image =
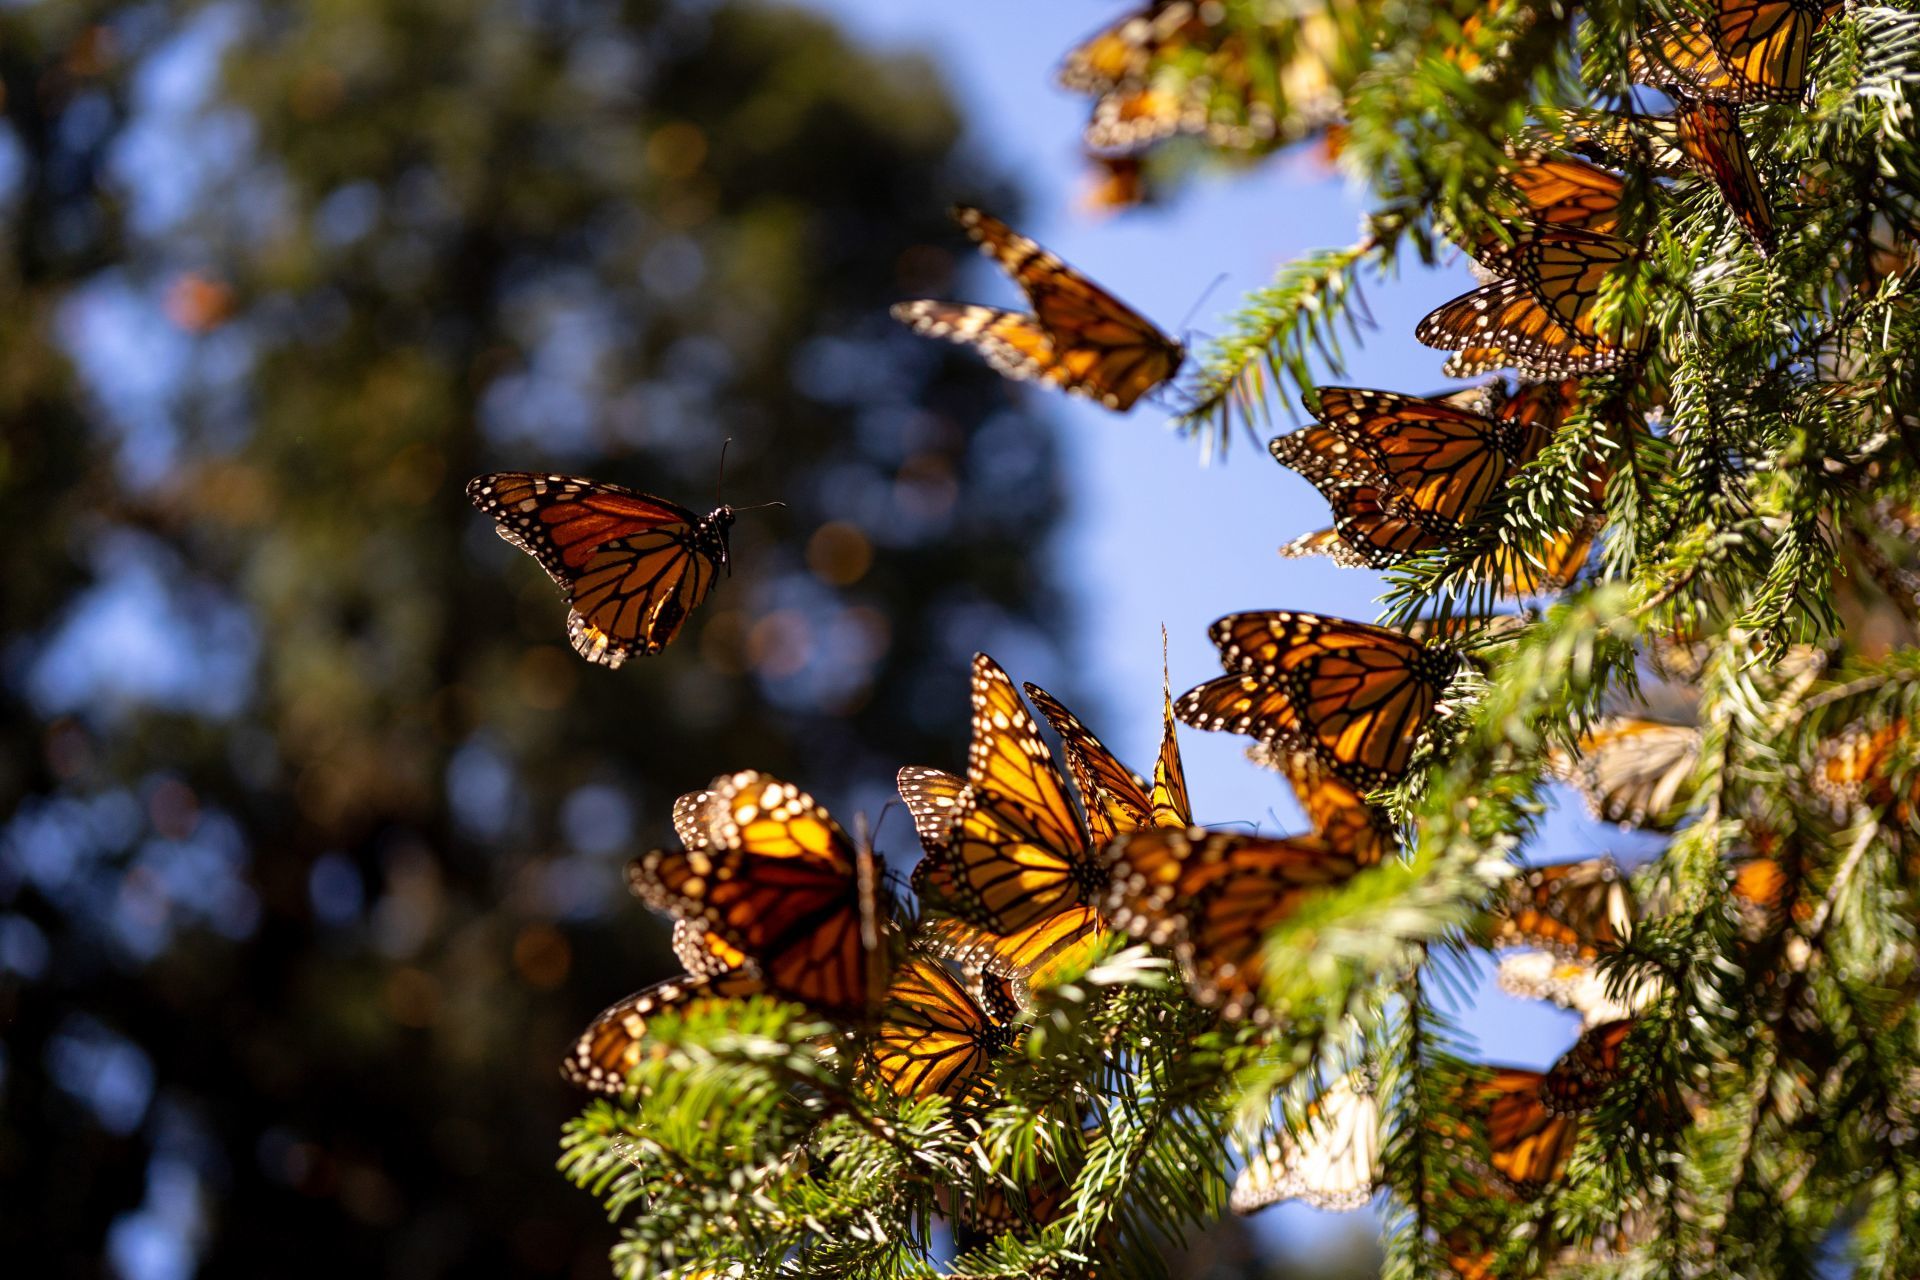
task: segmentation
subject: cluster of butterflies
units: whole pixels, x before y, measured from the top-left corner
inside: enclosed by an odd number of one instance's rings
[[[1594,968],[1597,957],[1622,943],[1639,915],[1630,888],[1610,859],[1597,859],[1537,869],[1516,880],[1483,939],[1492,948],[1528,947],[1501,961],[1500,984],[1516,995],[1550,1001],[1579,1014],[1583,1022],[1576,1042],[1547,1070],[1453,1062],[1418,1112],[1437,1137],[1468,1152],[1455,1176],[1474,1179],[1455,1200],[1470,1209],[1469,1219],[1443,1236],[1451,1269],[1463,1277],[1489,1276],[1497,1256],[1497,1224],[1471,1225],[1472,1211],[1492,1216],[1500,1205],[1538,1196],[1564,1177],[1587,1112],[1624,1096],[1651,1123],[1684,1122],[1685,1112],[1649,1086],[1644,1064],[1651,1050],[1636,1039],[1639,1013],[1660,991],[1653,981],[1609,985]],[[1380,1188],[1384,1128],[1375,1070],[1364,1065],[1331,1081],[1292,1124],[1250,1158],[1232,1189],[1230,1205],[1246,1215],[1294,1198],[1328,1211],[1352,1210],[1367,1204]]]
[[[674,920],[674,947],[687,973],[629,996],[596,1017],[564,1059],[563,1075],[588,1090],[617,1094],[656,1047],[647,1037],[650,1018],[764,993],[792,1001],[845,1026],[861,1080],[874,1090],[907,1098],[975,1099],[991,1086],[996,1060],[1017,1044],[1036,989],[1091,961],[1108,933],[1126,934],[1170,950],[1195,1000],[1227,1019],[1267,1020],[1260,995],[1264,938],[1313,894],[1338,886],[1392,851],[1395,833],[1360,793],[1401,770],[1450,668],[1441,654],[1381,628],[1300,614],[1264,613],[1223,618],[1214,631],[1231,674],[1165,703],[1163,744],[1150,781],[1130,771],[1059,701],[1033,684],[1025,693],[1062,742],[1066,768],[1058,765],[1020,691],[991,658],[976,656],[972,673],[972,738],[965,774],[908,766],[897,780],[924,852],[909,879],[918,908],[904,912],[875,853],[853,841],[814,799],[791,784],[751,770],[722,777],[673,806],[680,848],[652,851],[629,867],[631,889]],[[1212,724],[1227,689],[1257,688],[1262,710],[1247,721],[1293,784],[1313,830],[1282,839],[1194,826],[1176,735],[1176,717]],[[1049,1176],[1006,1207],[1005,1196],[956,1208],[968,1223],[1040,1220],[1063,1203],[1065,1180]],[[1369,710],[1356,717],[1342,695],[1357,685]]]

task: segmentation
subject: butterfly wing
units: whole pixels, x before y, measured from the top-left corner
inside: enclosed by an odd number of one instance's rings
[[[1424,317],[1416,328],[1415,339],[1428,346],[1461,353],[1445,365],[1447,376],[1466,377],[1505,367],[1518,367],[1549,377],[1605,371],[1626,362],[1626,352],[1593,339],[1577,336],[1561,325],[1525,281],[1509,279],[1484,286],[1449,302]]]
[[[1052,339],[1032,316],[985,306],[924,300],[895,305],[889,314],[921,335],[975,348],[1000,374],[1018,380],[1046,378],[1056,362]]]
[[[1235,1213],[1248,1214],[1277,1201],[1297,1198],[1322,1211],[1343,1212],[1360,1208],[1371,1199],[1379,1177],[1381,1129],[1378,1101],[1366,1072],[1351,1072],[1332,1083],[1308,1109],[1303,1124],[1271,1141],[1249,1163],[1233,1186],[1229,1202]]]
[[[749,968],[716,975],[674,978],[654,985],[621,1000],[598,1015],[576,1041],[561,1067],[563,1077],[577,1086],[599,1093],[617,1094],[625,1090],[630,1072],[647,1057],[646,1030],[648,1020],[663,1011],[692,1011],[715,1003],[761,993],[766,988]]]
[[[568,595],[570,641],[590,661],[616,668],[635,653],[656,654],[675,638],[689,615],[707,596],[728,556],[727,533],[733,514],[723,507],[703,519],[683,507],[649,495],[577,477],[513,472],[479,476],[466,487],[471,502],[494,519],[500,536],[534,556]]]
[[[1198,729],[1251,735],[1261,742],[1278,747],[1300,747],[1304,742],[1304,726],[1294,702],[1285,689],[1254,676],[1234,674],[1215,678],[1185,693],[1175,704],[1176,715],[1183,722]]]
[[[1192,824],[1192,809],[1179,748],[1175,711],[1163,668],[1163,734],[1161,748],[1155,764],[1154,782],[1150,796],[1150,824],[1159,827],[1186,827]]]
[[[967,780],[944,771],[924,766],[905,766],[897,773],[897,787],[912,819],[923,848],[931,851],[945,845],[968,790]]]
[[[1505,169],[1504,176],[1519,198],[1515,214],[1524,220],[1540,224],[1570,226],[1597,232],[1610,232],[1617,224],[1619,200],[1625,184],[1619,176],[1580,160],[1567,157],[1529,157]]]
[[[1549,755],[1549,767],[1555,775],[1574,784],[1581,791],[1593,815],[1600,820],[1651,830],[1670,830],[1684,819],[1701,740],[1697,728],[1630,717],[1612,717],[1596,723],[1579,741],[1573,754],[1558,750]]]
[[[1147,783],[1124,766],[1063,704],[1037,685],[1026,683],[1025,692],[1060,737],[1071,775],[1076,784],[1094,844],[1104,844],[1118,833],[1152,825],[1152,803]]]
[[[689,975],[696,978],[712,977],[740,967],[746,963],[746,955],[720,935],[705,930],[693,920],[677,919],[673,924],[671,942],[675,955]]]
[[[1326,387],[1318,390],[1318,419],[1364,452],[1390,486],[1392,495],[1405,501],[1439,534],[1453,533],[1470,520],[1525,459],[1518,439],[1510,441],[1498,422],[1433,400],[1356,388]]]
[[[1763,256],[1771,253],[1774,245],[1773,218],[1762,181],[1752,161],[1736,111],[1723,103],[1682,100],[1676,113],[1677,141],[1692,170],[1715,184],[1740,225]]]
[[[1484,1118],[1490,1159],[1495,1170],[1522,1194],[1531,1194],[1563,1173],[1578,1136],[1578,1118],[1549,1110],[1542,1097],[1543,1073],[1518,1069],[1497,1069],[1479,1093],[1480,1113]]]
[[[1491,938],[1495,946],[1523,943],[1543,947],[1561,956],[1591,959],[1601,951],[1616,948],[1630,935],[1638,910],[1630,890],[1613,859],[1604,857],[1535,868],[1513,881]]]
[[[1398,839],[1384,817],[1309,751],[1255,747],[1256,759],[1286,776],[1314,834],[1334,850],[1350,857],[1359,866],[1375,865],[1396,847]]]
[[[1210,633],[1221,653],[1223,666],[1283,691],[1299,724],[1298,741],[1316,751],[1336,775],[1358,789],[1373,789],[1404,774],[1418,736],[1434,713],[1438,697],[1457,664],[1457,657],[1444,649],[1429,649],[1401,633],[1380,627],[1303,613],[1274,611],[1230,615],[1213,623]]]
[[[806,793],[767,775],[749,771],[715,781],[706,821],[714,843],[709,850],[654,851],[628,868],[631,886],[651,906],[688,920],[755,961],[770,989],[833,1015],[859,1017],[870,1013],[884,995],[890,958],[880,932],[877,871],[871,853],[855,849],[833,818]]]
[[[1633,1019],[1622,1019],[1589,1028],[1569,1051],[1560,1058],[1541,1081],[1540,1092],[1543,1104],[1556,1114],[1576,1114],[1595,1108],[1610,1085],[1625,1074],[1627,1067],[1627,1045],[1635,1025]]]
[[[951,975],[941,960],[929,954],[909,955],[895,975],[868,1050],[874,1075],[897,1095],[915,1098],[934,1096],[962,1097],[978,1086],[993,1055],[1012,1041],[1010,1029],[992,1019],[973,995]]]
[[[1087,396],[1118,412],[1128,409],[1144,394],[1173,377],[1184,360],[1184,350],[1149,321],[1029,239],[979,210],[962,206],[953,211],[963,228],[1022,288],[1033,307],[1038,326],[1052,342],[1052,363],[1035,374],[1071,393]]]
[[[1016,935],[1047,924],[1054,916],[1073,915],[1077,922],[1092,914],[1091,900],[1100,880],[1082,845],[1062,843],[1056,828],[1020,803],[996,792],[973,788],[961,808],[949,845],[937,855],[930,855],[924,884],[932,900],[966,920],[999,935]]]
[[[1104,854],[1112,877],[1106,910],[1115,927],[1155,944],[1172,946],[1197,1000],[1221,1008],[1224,1016],[1263,1018],[1267,1011],[1256,1002],[1263,965],[1261,954],[1267,932],[1301,907],[1310,895],[1350,878],[1357,865],[1310,837],[1281,840],[1194,828],[1155,828],[1120,836]]]
[[[1101,938],[1101,918],[1093,907],[1078,907],[1050,915],[1025,928],[1001,936],[953,917],[932,920],[925,928],[924,946],[960,964],[965,971],[982,974],[1006,985],[1008,995],[1020,1006],[1030,1005],[1033,988],[1050,986],[1063,970],[1082,967]]]

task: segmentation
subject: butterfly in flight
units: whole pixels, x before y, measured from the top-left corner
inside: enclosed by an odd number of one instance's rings
[[[1662,87],[1678,87],[1690,95],[1736,106],[1798,101],[1804,93],[1813,35],[1841,5],[1835,0],[1715,0],[1709,17],[1658,25],[1629,54],[1629,69],[1638,81]]]
[[[1380,1108],[1371,1071],[1362,1069],[1344,1074],[1324,1090],[1307,1109],[1301,1125],[1265,1143],[1235,1181],[1229,1198],[1232,1211],[1245,1215],[1286,1199],[1298,1199],[1322,1211],[1339,1212],[1361,1208],[1371,1199],[1378,1182],[1382,1134]]]
[[[1305,613],[1270,611],[1229,615],[1216,621],[1210,631],[1228,674],[1188,691],[1175,706],[1180,720],[1203,730],[1248,734],[1268,744],[1312,751],[1338,779],[1363,792],[1394,781],[1405,773],[1420,734],[1436,712],[1439,695],[1458,666],[1458,654],[1443,646],[1430,646],[1388,628]]]
[[[953,211],[964,230],[1019,284],[1033,310],[1032,315],[979,305],[919,300],[894,306],[892,316],[920,334],[974,347],[1000,372],[1014,379],[1038,379],[1117,411],[1127,411],[1142,396],[1171,379],[1184,361],[1184,347],[1166,336],[1149,321],[1030,240],[977,209],[962,206]]]
[[[535,557],[569,599],[568,634],[575,650],[590,661],[617,669],[629,656],[658,654],[676,637],[690,614],[706,598],[729,555],[729,532],[736,516],[725,504],[703,517],[665,499],[585,478],[506,471],[474,478],[465,490],[472,503],[495,520],[499,536]]]
[[[1602,282],[1612,273],[1637,265],[1640,256],[1632,246],[1613,237],[1565,226],[1521,228],[1510,245],[1485,240],[1472,251],[1482,267],[1496,277],[1494,281],[1447,303],[1426,316],[1416,328],[1416,339],[1426,345],[1472,355],[1450,361],[1446,371],[1453,376],[1467,376],[1497,368],[1514,367],[1544,379],[1616,369],[1636,356],[1640,336],[1601,331],[1595,311]]]
[[[1263,969],[1262,954],[1268,932],[1299,910],[1312,895],[1351,879],[1360,864],[1312,836],[1279,839],[1193,827],[1141,829],[1118,837],[1103,854],[1112,879],[1105,907],[1114,927],[1158,946],[1170,946],[1197,1001],[1220,1008],[1224,1017],[1264,1020],[1271,1014],[1258,998]]]

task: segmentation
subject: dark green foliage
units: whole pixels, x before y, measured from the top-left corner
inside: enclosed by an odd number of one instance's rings
[[[668,967],[664,937],[621,891],[618,864],[660,833],[671,797],[727,768],[789,769],[848,810],[888,785],[894,761],[956,752],[968,649],[951,620],[1048,640],[1041,552],[1058,502],[1050,437],[987,369],[916,343],[886,320],[886,304],[958,271],[946,200],[1011,196],[956,149],[960,123],[926,64],[859,53],[821,20],[774,7],[399,0],[340,5],[57,3],[0,13],[8,184],[0,208],[0,504],[8,513],[0,560],[0,1025],[0,1247],[23,1274],[106,1274],[108,1238],[144,1209],[206,1274],[572,1274],[601,1267],[614,1235],[551,1170],[552,1133],[574,1104],[554,1068],[592,1012]],[[666,655],[608,673],[567,649],[564,604],[534,562],[501,542],[460,492],[470,475],[505,467],[579,472],[708,507],[728,436],[726,499],[789,505],[742,515],[731,576]],[[131,1102],[107,1122],[89,1099],[105,1062]]]

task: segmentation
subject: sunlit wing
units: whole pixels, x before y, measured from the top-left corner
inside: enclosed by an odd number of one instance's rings
[[[633,654],[656,654],[674,639],[692,611],[706,598],[728,556],[727,534],[734,515],[723,506],[704,518],[664,499],[578,477],[510,472],[477,477],[466,488],[471,502],[494,519],[500,536],[534,556],[566,594],[570,605],[568,632],[574,648],[589,660],[615,668]]]

